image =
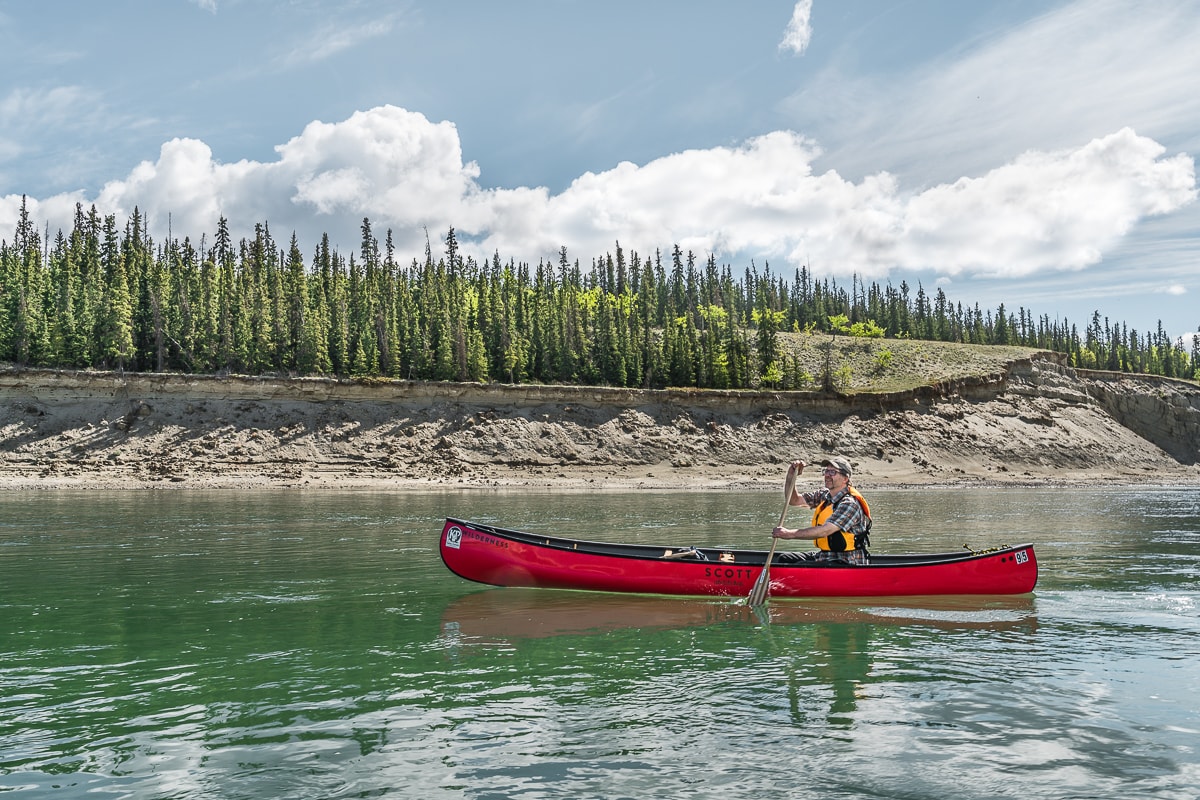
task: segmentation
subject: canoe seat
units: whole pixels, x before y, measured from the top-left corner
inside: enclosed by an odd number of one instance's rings
[[[664,551],[662,558],[675,560],[690,559],[705,561],[709,560],[707,556],[695,547],[693,546],[674,551],[669,549]]]

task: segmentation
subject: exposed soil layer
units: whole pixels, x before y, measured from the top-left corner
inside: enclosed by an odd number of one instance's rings
[[[957,378],[907,391],[881,393],[665,391],[569,387],[129,374],[8,369],[0,372],[0,488],[400,487],[466,483],[488,486],[581,488],[776,487],[789,460],[839,454],[854,463],[857,485],[1101,483],[1200,484],[1200,388],[1189,382],[1065,368],[1047,354],[1013,361],[995,374]]]

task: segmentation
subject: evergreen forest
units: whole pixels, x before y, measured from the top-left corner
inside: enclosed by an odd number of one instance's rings
[[[311,253],[302,253],[295,235],[281,247],[265,222],[254,226],[254,237],[234,241],[223,217],[211,239],[153,241],[139,209],[123,223],[77,205],[71,231],[39,233],[23,205],[13,239],[0,241],[0,361],[33,367],[217,374],[383,377],[419,380],[602,385],[624,387],[809,388],[780,345],[782,333],[801,332],[1033,347],[1064,352],[1072,366],[1193,379],[1200,377],[1200,347],[1180,347],[1163,330],[1139,331],[1096,314],[1083,326],[1019,309],[969,307],[919,286],[866,283],[854,276],[848,286],[798,267],[791,276],[775,275],[767,264],[735,269],[679,248],[642,255],[619,246],[584,265],[563,246],[555,259],[530,264],[495,255],[482,262],[461,253],[453,227],[420,257],[401,263],[388,230],[381,243],[368,219],[363,219],[358,252],[340,253],[325,235]]]

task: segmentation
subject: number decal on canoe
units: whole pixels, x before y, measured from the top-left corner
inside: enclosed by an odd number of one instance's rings
[[[1015,553],[1015,561],[1019,564],[1023,564],[1028,562],[1029,558],[1027,551],[1022,550]]]
[[[448,529],[446,535],[446,547],[453,549],[459,549],[461,542],[463,533],[460,527],[455,526]]]

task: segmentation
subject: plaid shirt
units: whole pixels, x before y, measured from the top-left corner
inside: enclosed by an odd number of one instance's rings
[[[826,521],[835,524],[840,530],[860,535],[867,532],[867,527],[865,515],[859,503],[851,497],[852,502],[841,502],[849,493],[847,489],[835,495],[831,495],[827,489],[821,489],[814,492],[807,492],[802,495],[803,499],[810,507],[814,508],[823,502],[827,502],[833,505],[833,511]]]
[[[833,496],[826,488],[815,491],[803,493],[802,497],[809,506],[814,508],[823,502],[828,502],[833,505],[833,511],[826,521],[835,525],[841,530],[858,536],[868,531],[866,518],[860,505],[851,495],[851,502],[842,502],[849,493],[847,489]],[[839,562],[857,565],[865,565],[869,562],[866,548],[858,548],[852,551],[836,552],[820,550],[812,554],[814,561]]]
[[[866,550],[861,548],[850,551],[837,552],[818,550],[810,554],[810,560],[817,562],[829,562],[844,563],[859,566],[864,566],[869,564],[869,555]]]

